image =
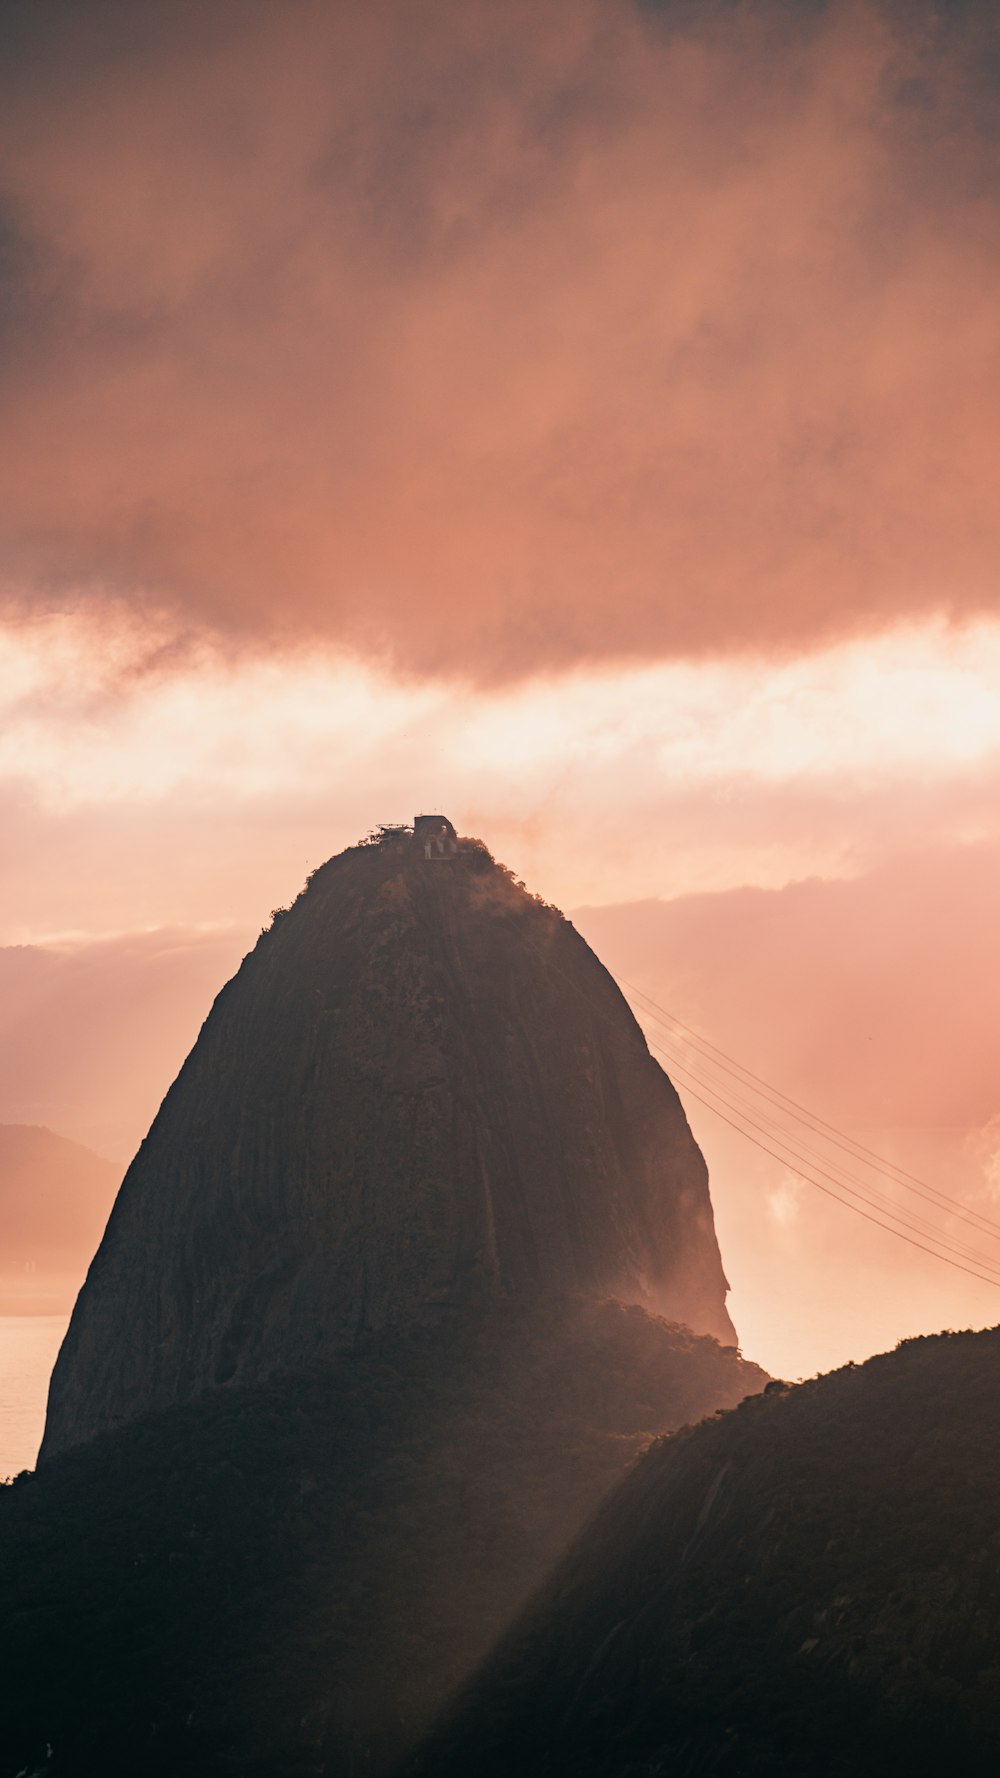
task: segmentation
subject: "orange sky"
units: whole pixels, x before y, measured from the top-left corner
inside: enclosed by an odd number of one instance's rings
[[[0,22],[0,812],[0,1120],[43,1121],[124,1161],[240,950],[317,863],[379,821],[437,805],[576,917],[606,960],[795,1096],[983,1208],[1000,1196],[1000,1104],[993,1071],[1000,841],[1000,535],[996,73],[1000,28],[989,6],[628,4],[625,0],[319,5],[13,4]],[[709,1159],[738,1327],[752,1356],[795,1376],[932,1327],[999,1320],[994,1291],[906,1250],[810,1192],[691,1105]]]

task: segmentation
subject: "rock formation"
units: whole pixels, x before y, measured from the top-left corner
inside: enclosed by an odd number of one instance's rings
[[[362,1337],[457,1301],[526,1303],[560,1291],[615,1295],[726,1343],[734,1342],[703,1161],[676,1096],[613,980],[566,919],[528,893],[473,840],[432,859],[405,833],[343,852],[316,872],[292,908],[280,911],[217,1001],[127,1175],[81,1294],[53,1378],[42,1459],[138,1416],[185,1402],[224,1384],[248,1385],[324,1362]]]

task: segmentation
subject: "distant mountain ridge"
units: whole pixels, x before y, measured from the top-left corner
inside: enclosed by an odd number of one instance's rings
[[[124,1421],[230,1383],[250,1384],[324,1360],[359,1337],[451,1300],[533,1300],[549,1291],[612,1294],[733,1344],[704,1163],[678,1100],[615,983],[567,920],[518,885],[478,841],[457,842],[444,857],[405,835],[350,849],[318,870],[292,908],[281,911],[218,999],[125,1179],[54,1372],[42,1459]]]
[[[40,1125],[4,1124],[0,1126],[0,1314],[48,1314],[70,1309],[106,1222],[121,1176],[120,1168],[89,1149]]]

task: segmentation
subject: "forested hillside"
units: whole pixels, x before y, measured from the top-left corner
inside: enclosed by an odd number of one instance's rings
[[[1000,1330],[909,1340],[894,1352],[791,1389],[775,1388],[706,1424],[656,1443],[622,1483],[415,1768],[425,1778],[507,1778],[724,1778],[883,1778],[890,1773],[943,1777],[996,1771],[1000,1716]]]

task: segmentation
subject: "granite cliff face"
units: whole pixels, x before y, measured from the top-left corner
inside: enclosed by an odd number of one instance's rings
[[[280,913],[219,997],[124,1181],[54,1371],[42,1459],[140,1415],[173,1406],[225,1384],[249,1385],[325,1362],[357,1340],[451,1302],[537,1300],[549,1292],[615,1295],[728,1344],[734,1341],[703,1162],[678,1100],[613,980],[565,918],[527,893],[476,841],[440,857],[405,837],[349,849],[318,870],[292,908]]]

